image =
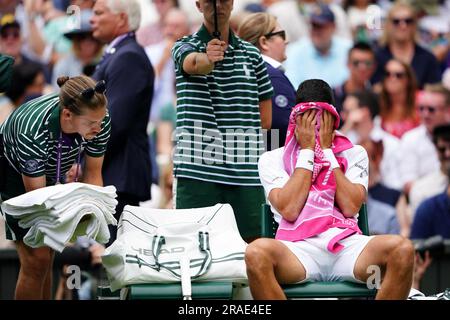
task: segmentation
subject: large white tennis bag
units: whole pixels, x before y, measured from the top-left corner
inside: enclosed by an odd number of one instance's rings
[[[168,209],[153,209],[130,206],[125,206],[118,227],[118,236],[116,241],[106,249],[105,254],[102,258],[103,264],[106,269],[112,290],[118,289],[131,284],[163,282],[182,282],[183,294],[190,296],[190,281],[230,280],[236,282],[246,283],[247,279],[244,255],[247,244],[241,237],[238,230],[232,207],[228,204],[218,204],[211,207],[172,210]]]

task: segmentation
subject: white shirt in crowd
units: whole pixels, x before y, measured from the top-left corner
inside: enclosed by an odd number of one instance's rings
[[[401,180],[403,184],[414,181],[422,177],[431,172],[439,171],[440,167],[437,151],[432,141],[432,137],[428,134],[425,126],[422,125],[407,132],[402,136],[400,148],[401,160],[400,158],[399,167],[401,176]]]
[[[447,176],[439,170],[430,173],[421,178],[413,182],[409,195],[409,201],[411,210],[412,218],[413,218],[417,209],[422,202],[427,199],[438,194],[443,193],[447,186],[449,181]]]

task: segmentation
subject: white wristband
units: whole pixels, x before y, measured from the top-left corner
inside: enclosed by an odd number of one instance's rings
[[[331,169],[340,168],[340,166],[333,152],[329,147],[328,149],[324,149],[322,150],[327,161],[328,160],[330,163],[330,167],[333,168]]]
[[[298,156],[295,168],[303,168],[312,172],[314,167],[314,151],[309,149],[301,149]]]

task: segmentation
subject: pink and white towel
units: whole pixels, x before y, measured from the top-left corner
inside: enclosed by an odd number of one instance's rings
[[[314,167],[311,188],[308,197],[304,206],[296,221],[290,222],[282,218],[279,225],[275,238],[281,240],[294,241],[299,241],[319,234],[335,226],[344,230],[333,238],[328,244],[327,248],[331,253],[336,253],[343,249],[342,245],[337,242],[355,233],[362,233],[359,228],[355,218],[346,218],[335,205],[336,182],[329,163],[324,156],[320,145],[319,134],[321,115],[324,110],[329,111],[335,118],[335,130],[339,127],[340,118],[334,106],[323,102],[311,102],[297,104],[291,113],[287,133],[283,156],[284,167],[286,171],[290,176],[294,172],[300,148],[295,137],[296,117],[310,109],[317,109],[316,134],[316,141],[314,153]],[[352,143],[344,136],[336,132],[331,148],[334,154],[336,154],[353,147]],[[342,157],[335,157],[344,173],[348,165],[346,159]]]

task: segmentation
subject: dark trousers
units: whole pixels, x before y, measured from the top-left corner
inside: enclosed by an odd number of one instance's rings
[[[140,201],[137,197],[129,194],[117,192],[118,196],[117,198],[118,202],[114,216],[118,223],[123,211],[123,210],[126,205],[138,206]],[[109,241],[106,245],[107,248],[109,246],[116,240],[117,236],[117,226],[115,226],[109,225],[109,229],[110,233],[111,236]]]

